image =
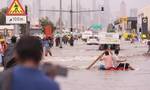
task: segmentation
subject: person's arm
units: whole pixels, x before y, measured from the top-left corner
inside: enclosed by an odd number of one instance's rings
[[[121,57],[117,56],[117,60],[115,61],[120,62],[125,62],[126,60],[126,58],[125,57]]]
[[[103,61],[105,56],[103,55],[104,56],[99,56],[99,60],[102,61]]]
[[[89,69],[99,60],[103,57],[104,53],[102,53],[93,63],[89,65],[87,69]]]
[[[125,62],[125,60],[123,61],[116,61],[119,62],[122,63],[120,62]]]
[[[57,87],[56,90],[61,90],[59,85],[57,83]]]

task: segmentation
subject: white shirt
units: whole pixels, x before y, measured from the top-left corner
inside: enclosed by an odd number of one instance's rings
[[[113,65],[114,67],[118,67],[121,62],[126,61],[122,59],[117,55],[113,55]]]

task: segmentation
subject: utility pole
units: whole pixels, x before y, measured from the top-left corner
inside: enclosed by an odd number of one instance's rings
[[[76,17],[76,28],[78,32],[79,27],[78,29],[79,21],[79,2],[80,1],[76,0],[76,12],[77,10]]]
[[[39,4],[38,2],[39,6],[39,20],[41,17],[41,10],[40,12],[41,8],[41,0],[39,0]]]
[[[25,35],[29,35],[30,33],[30,21],[28,21],[28,7],[29,6],[25,5],[25,9],[26,19],[27,20],[26,25]]]
[[[61,17],[59,18],[60,20],[59,24],[61,25],[59,25],[60,27],[59,33],[60,31],[61,33],[63,28],[61,24],[62,20],[62,12],[65,13],[69,13],[70,15],[70,31],[73,32],[73,14],[76,13],[78,18],[77,22],[78,24],[78,29],[81,30],[80,26],[81,28],[81,13],[85,13],[89,12],[93,13],[102,11],[98,9],[90,10],[81,10],[81,8],[80,1],[82,0],[78,0],[77,3],[78,4],[77,7],[79,9],[74,11],[73,8],[73,0],[70,0],[71,4],[71,6],[70,10],[66,10],[62,9],[62,0],[60,0],[60,9],[58,10],[50,9],[52,10],[48,9],[40,9],[40,11],[51,12],[55,12],[61,14],[59,16]]]
[[[62,28],[63,30],[62,23],[62,0],[60,0],[60,23],[59,21],[60,28],[59,33],[60,31],[60,48],[62,48]]]
[[[70,17],[70,22],[71,26],[70,31],[73,32],[73,4],[72,0],[71,0],[71,4]]]
[[[79,6],[78,4],[78,14],[79,18],[78,16],[78,21],[79,27],[78,25],[80,31],[81,29],[81,16],[80,11],[81,9],[80,0],[78,2]]]

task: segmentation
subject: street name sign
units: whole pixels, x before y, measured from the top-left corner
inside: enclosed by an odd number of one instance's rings
[[[19,1],[20,0],[13,0],[12,4],[10,6],[7,11],[6,16],[6,24],[26,24],[27,20],[26,14],[25,11]]]

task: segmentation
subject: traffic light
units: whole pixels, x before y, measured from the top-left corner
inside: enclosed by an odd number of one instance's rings
[[[28,15],[28,7],[29,6],[25,5],[25,14]]]
[[[104,7],[101,7],[101,11],[104,11]]]
[[[143,29],[139,28],[139,32],[142,32],[142,30]]]
[[[70,31],[73,32],[73,28],[70,28]]]

